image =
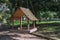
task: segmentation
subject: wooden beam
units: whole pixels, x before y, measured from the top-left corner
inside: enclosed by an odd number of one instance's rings
[[[33,26],[35,29],[35,21],[33,21]]]
[[[14,29],[14,20],[11,20],[12,24],[12,29]],[[13,21],[13,22],[12,23],[12,21]]]
[[[20,30],[22,30],[22,16],[20,19]]]
[[[27,22],[28,32],[30,29],[29,19],[27,17]]]

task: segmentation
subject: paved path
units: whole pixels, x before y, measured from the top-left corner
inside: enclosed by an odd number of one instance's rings
[[[4,32],[0,32],[0,40],[47,40],[42,38],[41,38],[27,33],[22,33],[18,32],[6,31],[2,31]]]

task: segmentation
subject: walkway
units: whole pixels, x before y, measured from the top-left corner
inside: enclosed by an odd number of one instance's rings
[[[15,31],[4,31],[0,32],[0,40],[46,40],[46,39],[35,36],[27,33],[21,33],[19,30],[18,33],[16,29]]]

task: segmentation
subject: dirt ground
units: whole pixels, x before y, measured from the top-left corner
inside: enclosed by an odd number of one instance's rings
[[[45,39],[41,38],[27,33],[26,32],[22,32],[15,30],[11,30],[7,31],[0,31],[0,40],[47,40]]]

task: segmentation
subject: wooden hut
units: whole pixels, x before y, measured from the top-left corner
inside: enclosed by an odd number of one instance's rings
[[[27,21],[28,24],[27,25],[28,30],[30,31],[29,21],[30,19],[33,23],[33,28],[35,28],[35,21],[38,20],[28,8],[25,8],[21,7],[17,9],[15,13],[11,16],[11,20],[20,20],[20,30],[22,30],[23,29],[22,24],[22,17],[25,15],[26,16],[28,20]]]

